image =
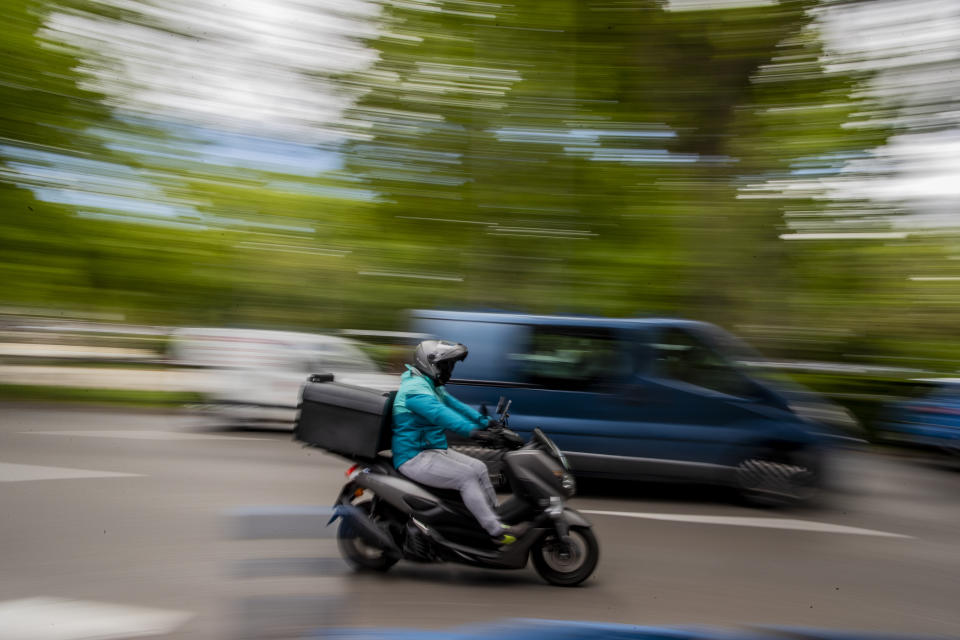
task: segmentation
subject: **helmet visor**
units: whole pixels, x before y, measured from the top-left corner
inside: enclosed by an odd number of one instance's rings
[[[445,349],[440,353],[438,353],[434,363],[437,373],[437,380],[438,384],[443,385],[449,381],[452,375],[456,363],[466,359],[468,351],[465,345],[458,343],[441,343]]]
[[[444,385],[451,379],[454,368],[457,361],[455,360],[447,360],[436,364],[437,374],[437,381],[439,385]]]

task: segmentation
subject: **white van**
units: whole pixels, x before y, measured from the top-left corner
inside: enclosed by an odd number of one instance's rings
[[[172,331],[170,352],[172,363],[181,366],[204,368],[207,372],[203,389],[198,389],[205,397],[204,413],[219,421],[229,423],[271,423],[292,428],[296,413],[300,389],[311,373],[333,373],[337,381],[384,390],[395,389],[399,383],[399,377],[382,373],[370,357],[349,339],[325,335],[282,331],[210,328],[183,328]]]

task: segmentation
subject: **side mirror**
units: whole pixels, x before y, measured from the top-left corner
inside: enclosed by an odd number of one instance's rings
[[[507,400],[505,396],[500,396],[496,410],[496,414],[501,415],[504,411],[506,406]]]

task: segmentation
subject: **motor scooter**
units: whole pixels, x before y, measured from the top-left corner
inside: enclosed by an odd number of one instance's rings
[[[357,570],[387,571],[401,559],[422,563],[451,562],[493,569],[523,569],[530,558],[538,574],[552,585],[569,586],[579,585],[593,573],[599,560],[599,545],[588,520],[564,503],[576,493],[576,483],[564,455],[540,429],[535,429],[527,443],[508,427],[510,402],[502,397],[496,411],[500,427],[491,428],[483,445],[503,450],[503,472],[512,494],[497,509],[504,524],[527,522],[532,526],[514,542],[503,546],[492,539],[466,508],[458,491],[435,488],[417,483],[394,469],[391,458],[381,455],[358,462],[347,470],[347,481],[337,498],[330,524],[339,519],[338,545],[344,559]]]

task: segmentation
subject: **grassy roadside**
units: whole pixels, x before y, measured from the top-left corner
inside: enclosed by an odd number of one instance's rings
[[[0,401],[53,402],[149,407],[174,407],[202,402],[202,397],[199,393],[174,391],[128,390],[50,386],[18,385],[0,384]]]

